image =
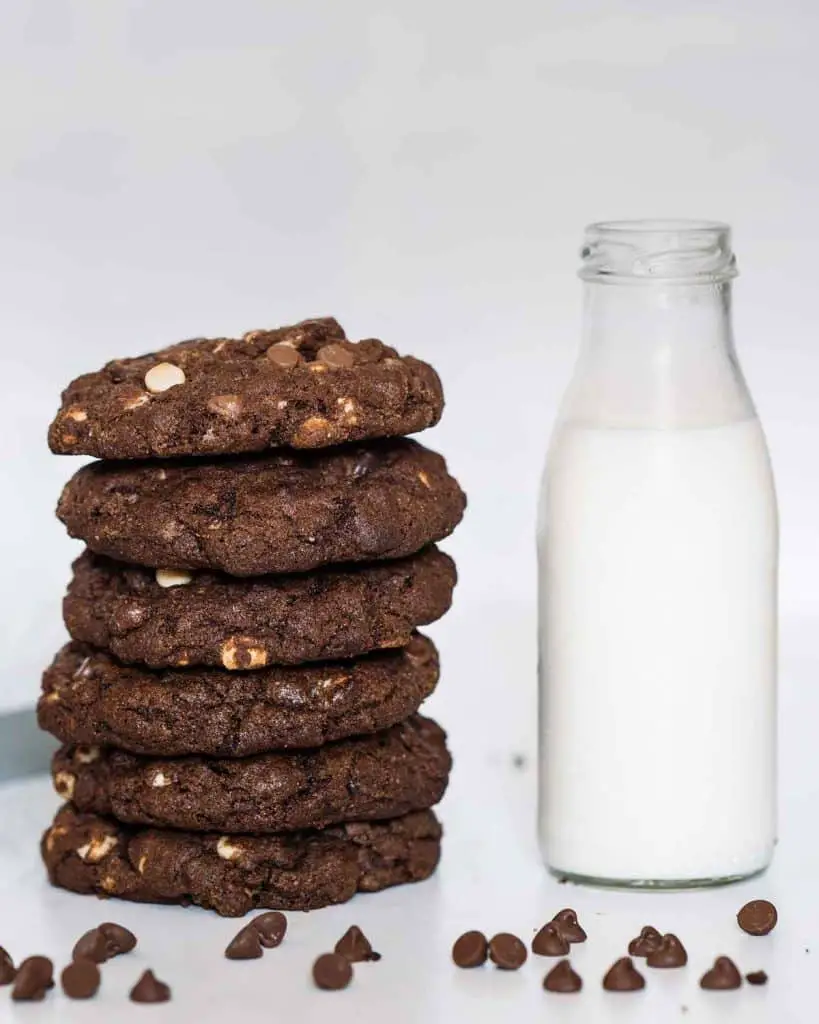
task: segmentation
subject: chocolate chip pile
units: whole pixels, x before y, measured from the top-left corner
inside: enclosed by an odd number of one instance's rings
[[[686,967],[689,953],[674,933],[662,933],[649,924],[628,945],[628,955],[618,958],[603,975],[602,988],[611,992],[635,992],[646,988],[646,979],[634,964],[633,958],[644,959],[647,967],[658,969]],[[456,966],[465,969],[480,967],[490,959],[498,968],[517,971],[526,962],[528,954],[523,942],[513,934],[501,933],[488,940],[482,932],[473,929],[461,935],[452,946],[452,959]],[[572,944],[585,942],[587,938],[574,910],[567,908],[559,912],[536,932],[531,944],[532,952],[538,956],[559,958],[569,954]],[[765,900],[754,900],[742,907],[737,916],[739,927],[749,935],[761,936],[769,934],[777,924],[777,911],[773,904]],[[703,990],[738,989],[742,984],[742,975],[734,962],[728,956],[718,956],[711,967],[701,976],[699,984]],[[561,959],[544,977],[543,986],[546,991],[557,993],[576,993],[582,991],[583,981],[568,959]],[[763,969],[746,973],[745,979],[752,986],[767,985],[768,975]]]
[[[71,640],[44,675],[38,722],[64,744],[52,762],[54,787],[65,803],[42,840],[42,854],[52,883],[74,891],[154,903],[195,903],[233,917],[255,909],[311,909],[430,876],[439,860],[441,828],[431,809],[445,793],[451,764],[443,729],[416,712],[438,682],[438,651],[416,630],[449,610],[457,575],[452,560],[434,546],[461,521],[466,499],[440,456],[404,436],[436,424],[443,410],[442,386],[433,368],[374,339],[351,342],[335,319],[324,318],[232,339],[196,339],[136,359],[119,359],[70,383],[48,436],[53,451],[101,458],[79,470],[63,490],[57,512],[71,535],[86,542],[63,606]],[[257,957],[270,940],[257,924],[237,935],[227,954],[235,958]],[[163,983],[146,974],[132,998],[157,1002]],[[76,990],[93,988],[93,970],[71,965],[67,983]]]

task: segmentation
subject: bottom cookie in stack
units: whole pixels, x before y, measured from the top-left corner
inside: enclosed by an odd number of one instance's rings
[[[435,871],[440,855],[441,827],[432,811],[417,811],[387,821],[351,822],[329,828],[271,835],[223,835],[132,827],[96,814],[82,814],[68,804],[61,809],[42,841],[42,854],[52,884],[79,893],[153,903],[196,904],[225,916],[240,916],[254,909],[309,910],[346,901],[358,892],[376,892],[386,887],[425,880]]]

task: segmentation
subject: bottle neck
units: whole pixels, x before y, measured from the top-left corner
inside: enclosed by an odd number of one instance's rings
[[[735,422],[754,415],[753,406],[735,356],[731,322],[731,284],[726,280],[717,282],[611,281],[591,279],[584,284],[583,340],[572,386],[563,411],[563,418],[601,426],[663,428],[691,428]]]

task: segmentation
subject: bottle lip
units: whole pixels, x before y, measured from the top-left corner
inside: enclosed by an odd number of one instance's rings
[[[692,284],[728,281],[738,274],[731,242],[731,227],[726,223],[708,220],[666,219],[600,221],[589,225],[585,229],[579,276],[585,280],[602,282],[645,283],[651,282]]]

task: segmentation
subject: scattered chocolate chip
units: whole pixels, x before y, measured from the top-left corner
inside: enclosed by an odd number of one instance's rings
[[[335,945],[335,952],[345,957],[352,963],[380,960],[380,954],[374,952],[369,941],[358,926],[352,925]]]
[[[548,991],[560,993],[571,993],[580,991],[582,987],[582,979],[572,968],[569,960],[562,960],[549,971],[544,979],[543,986]]]
[[[105,963],[109,957],[109,943],[100,928],[95,928],[83,934],[74,946],[72,955],[74,959],[86,959],[98,964]]]
[[[636,970],[630,957],[623,957],[616,961],[603,978],[603,988],[609,991],[636,991],[645,988],[645,978]]]
[[[269,949],[277,947],[283,942],[287,929],[287,919],[284,914],[277,911],[272,911],[258,916],[251,921],[251,927],[258,932],[261,945],[265,948]]]
[[[231,941],[225,950],[225,957],[231,960],[242,960],[257,959],[263,956],[263,952],[260,934],[253,925],[249,924],[241,929]]]
[[[315,962],[313,968],[313,978],[317,987],[324,990],[338,990],[345,989],[351,982],[353,975],[353,970],[349,960],[345,957],[337,953],[327,953],[319,957]]]
[[[488,943],[486,938],[480,931],[472,930],[461,935],[454,944],[452,950],[452,958],[457,967],[464,968],[471,968],[483,965],[486,961],[488,956]]]
[[[317,353],[316,360],[322,362],[329,366],[336,368],[348,368],[353,366],[355,362],[355,357],[351,351],[339,344],[331,343],[320,348]]]
[[[562,934],[555,922],[549,922],[540,929],[533,939],[531,949],[536,955],[545,956],[564,956],[570,952],[570,943]]]
[[[739,988],[743,982],[739,971],[733,961],[729,957],[721,956],[716,959],[712,968],[703,975],[700,981],[700,988],[708,990],[726,990]]]
[[[746,973],[745,977],[748,983],[755,986],[759,986],[766,985],[768,981],[768,974],[763,970]]]
[[[295,366],[302,362],[302,357],[298,351],[292,345],[285,343],[275,344],[268,348],[266,354],[268,359],[277,366],[284,368],[290,368]]]
[[[43,999],[47,991],[53,987],[53,964],[51,960],[42,956],[33,956],[23,960],[18,969],[11,996],[14,1001],[39,1001]]]
[[[528,955],[526,947],[518,937],[509,933],[499,933],[492,938],[489,943],[489,957],[498,968],[505,970],[517,970],[526,962]]]
[[[4,948],[0,947],[0,986],[4,986],[12,983],[16,976],[16,970],[12,959],[8,953]]]
[[[554,915],[553,921],[565,939],[570,943],[578,943],[586,941],[587,937],[586,933],[578,921],[576,912],[573,909],[567,908]]]
[[[654,968],[675,968],[685,966],[688,960],[687,952],[678,938],[673,934],[669,933],[664,935],[660,946],[648,954],[646,958],[646,965]]]
[[[107,949],[108,959],[131,952],[137,946],[137,937],[130,931],[121,925],[111,922],[107,922],[100,924],[98,930],[105,938]]]
[[[778,920],[777,908],[767,900],[753,900],[743,906],[737,914],[737,920],[741,929],[750,935],[757,936],[767,935],[775,928]]]
[[[663,936],[658,930],[648,924],[642,928],[640,935],[629,943],[628,950],[629,954],[634,957],[647,957],[649,953],[659,949],[662,943]]]
[[[72,999],[85,999],[92,998],[98,991],[101,978],[99,968],[95,962],[87,959],[76,959],[64,969],[61,975],[61,982],[63,990],[66,996]]]
[[[168,1002],[171,998],[171,991],[168,985],[157,979],[151,970],[146,970],[130,992],[130,1000],[137,1003],[151,1004]]]

